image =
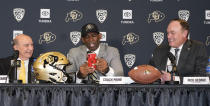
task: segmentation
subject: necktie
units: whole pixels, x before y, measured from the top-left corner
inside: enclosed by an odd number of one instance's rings
[[[19,71],[19,80],[22,80],[22,83],[26,83],[26,73],[25,68],[24,61],[21,60],[21,67],[19,69],[20,73]]]
[[[98,83],[98,79],[97,74],[95,71],[93,73],[89,74],[89,80],[91,80],[95,82],[96,83]]]
[[[175,50],[175,55],[176,61],[175,61],[177,65],[178,61],[178,53],[179,49],[175,48],[177,49],[173,49]]]

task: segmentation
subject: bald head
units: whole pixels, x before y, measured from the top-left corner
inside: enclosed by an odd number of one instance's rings
[[[31,37],[27,35],[23,34],[19,34],[21,35],[16,36],[14,40],[13,48],[14,50],[18,50],[19,52],[19,58],[22,60],[26,60],[30,58],[32,56],[34,48],[33,47],[33,42]]]
[[[31,37],[27,35],[23,34],[19,34],[21,35],[17,35],[13,40],[13,45],[17,45],[18,43],[19,42],[23,40],[24,39],[28,39],[26,38],[31,39]]]

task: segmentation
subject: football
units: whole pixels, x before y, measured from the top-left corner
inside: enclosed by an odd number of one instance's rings
[[[136,82],[142,84],[148,84],[152,83],[157,80],[160,79],[161,75],[160,71],[154,67],[150,65],[141,65],[137,66],[132,69],[128,72],[129,77],[131,77],[131,79],[132,79]]]

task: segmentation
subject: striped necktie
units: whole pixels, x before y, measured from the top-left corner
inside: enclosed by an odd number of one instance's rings
[[[99,83],[99,80],[96,72],[94,71],[93,73],[89,74],[89,78],[88,76],[89,80],[95,81],[93,82],[98,83]]]
[[[178,53],[179,49],[173,49],[175,50],[175,54],[176,62],[175,60],[177,66],[178,60]]]
[[[19,80],[22,80],[22,83],[26,83],[26,73],[25,68],[24,61],[21,60],[21,67],[19,69]]]

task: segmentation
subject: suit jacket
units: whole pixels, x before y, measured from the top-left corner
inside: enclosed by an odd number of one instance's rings
[[[181,51],[177,67],[177,72],[175,73],[182,77],[185,76],[205,76],[205,71],[208,61],[207,51],[206,50],[204,44],[203,44],[200,42],[193,40],[187,40],[184,44]],[[153,56],[150,61],[149,64],[159,69],[160,70],[165,70],[166,68],[167,61],[168,57],[168,52],[170,51],[170,47],[167,43],[166,45],[162,45],[156,48],[153,53]]]
[[[113,47],[108,46],[104,44],[100,44],[100,48],[98,56],[99,58],[103,58],[107,61],[108,65],[109,66],[113,68],[114,70],[115,76],[123,76],[124,74],[122,65],[120,59],[120,55],[118,49]],[[79,70],[79,67],[87,61],[87,47],[84,45],[83,45],[79,46],[80,47],[70,49],[68,55],[67,53],[67,57],[71,65],[66,68],[67,73],[76,72],[80,71]]]
[[[11,66],[11,60],[14,58],[11,56],[9,57],[0,59],[0,75],[9,75],[9,82],[13,82],[14,78],[14,69],[16,68],[12,67]],[[29,59],[28,72],[28,83],[35,83],[35,77],[33,71],[32,73],[33,58],[31,58]]]

